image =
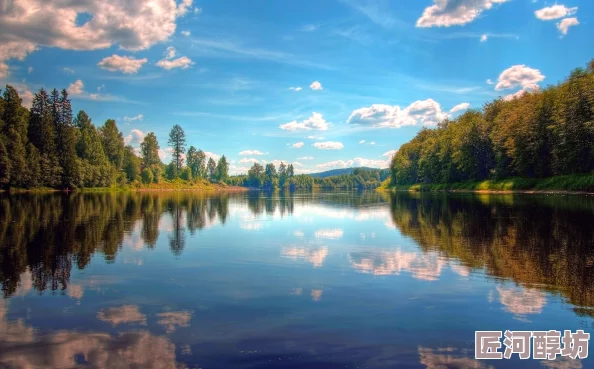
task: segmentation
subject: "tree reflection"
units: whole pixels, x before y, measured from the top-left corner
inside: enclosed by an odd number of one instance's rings
[[[113,262],[127,237],[134,229],[134,225],[139,222],[138,230],[140,241],[149,249],[155,247],[161,230],[169,233],[169,245],[173,254],[181,255],[186,243],[186,227],[193,234],[218,220],[223,225],[228,217],[229,195],[207,197],[192,193],[78,193],[74,194],[44,194],[0,195],[0,280],[4,297],[14,294],[19,284],[20,275],[29,270],[33,287],[38,291],[63,291],[67,289],[73,265],[82,270],[87,266],[93,254],[102,254],[106,262]],[[165,217],[170,219],[170,226],[164,226]]]
[[[574,305],[594,307],[594,200],[590,197],[531,196],[439,195],[424,195],[412,197],[404,192],[390,195],[392,220],[401,233],[414,239],[425,253],[437,252],[446,257],[458,259],[465,266],[485,269],[489,275],[512,280],[523,286],[543,289],[563,295]]]

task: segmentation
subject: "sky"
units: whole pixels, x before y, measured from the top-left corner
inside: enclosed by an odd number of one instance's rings
[[[230,174],[245,173],[253,163],[292,163],[299,174],[356,166],[386,168],[393,153],[422,129],[501,97],[508,99],[562,81],[575,67],[584,67],[594,56],[593,2],[589,0],[546,1],[540,0],[332,0],[267,1],[263,0],[79,0],[15,0],[0,3],[0,83],[14,85],[28,105],[38,89],[68,88],[75,111],[84,110],[98,127],[108,119],[115,119],[127,143],[137,148],[147,132],[154,132],[159,140],[163,162],[171,161],[171,151],[167,146],[169,130],[177,123],[185,130],[188,142],[216,159],[224,154],[230,162]]]

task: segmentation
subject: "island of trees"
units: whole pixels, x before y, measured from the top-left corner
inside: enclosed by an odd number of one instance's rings
[[[594,60],[584,69],[578,68],[562,83],[510,99],[499,99],[485,105],[482,110],[469,110],[456,119],[442,121],[436,129],[423,129],[409,142],[401,146],[391,162],[391,185],[405,189],[430,189],[529,189],[594,190],[594,86]]]

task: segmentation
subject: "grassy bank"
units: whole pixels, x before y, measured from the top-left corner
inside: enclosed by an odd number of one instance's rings
[[[240,192],[247,191],[247,188],[235,186],[231,186],[223,183],[221,184],[212,183],[207,181],[201,180],[195,182],[178,179],[172,181],[162,181],[158,183],[152,183],[148,185],[142,184],[138,182],[123,186],[84,188],[76,189],[76,192],[131,192],[154,191],[189,191],[212,192]],[[40,193],[57,192],[62,191],[51,188],[34,188],[28,189],[10,188],[8,192],[13,193]]]
[[[586,175],[569,175],[538,179],[526,178],[512,178],[501,180],[491,180],[479,182],[468,182],[437,184],[425,184],[403,185],[391,186],[388,182],[384,182],[381,188],[399,191],[430,192],[435,191],[482,192],[565,192],[588,193],[594,193],[594,174]]]

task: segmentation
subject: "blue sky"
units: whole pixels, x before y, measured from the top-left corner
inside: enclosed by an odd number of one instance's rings
[[[27,104],[38,88],[69,88],[75,110],[84,109],[98,126],[113,117],[131,145],[138,146],[143,135],[153,130],[159,139],[164,161],[170,160],[167,144],[168,132],[175,123],[183,126],[189,143],[217,157],[224,154],[231,162],[231,173],[243,173],[255,162],[293,163],[299,173],[354,166],[386,167],[391,153],[414,136],[424,126],[433,127],[438,121],[501,96],[508,97],[561,81],[576,67],[583,66],[593,57],[594,29],[589,15],[594,14],[594,2],[587,0],[571,0],[559,2],[524,0],[325,0],[277,1],[107,0],[103,1],[81,0],[78,5],[40,0],[18,0],[0,10],[0,81],[16,86]]]

